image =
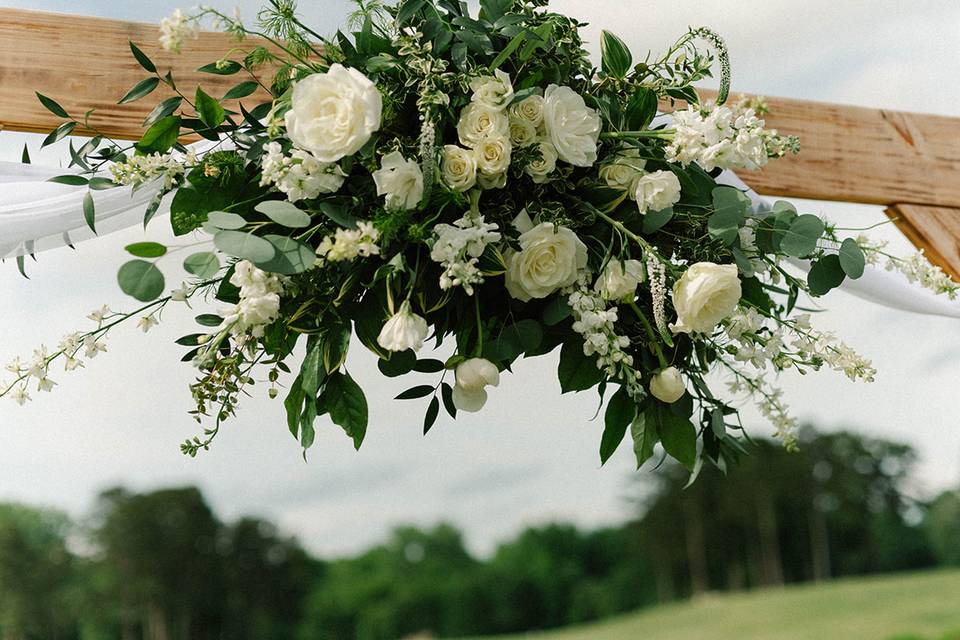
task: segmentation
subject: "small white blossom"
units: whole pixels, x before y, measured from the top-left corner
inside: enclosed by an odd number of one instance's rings
[[[139,319],[137,326],[145,333],[149,332],[152,327],[156,326],[160,323],[152,313],[151,315],[144,316]]]
[[[255,337],[262,337],[266,326],[275,321],[279,315],[280,295],[283,290],[283,283],[279,277],[260,270],[247,260],[242,260],[236,263],[230,283],[239,288],[239,302],[231,309],[221,314],[233,335],[249,334]]]
[[[290,202],[313,199],[322,194],[337,192],[347,177],[338,164],[331,162],[321,162],[310,152],[300,149],[294,149],[289,156],[283,154],[281,145],[275,141],[264,146],[264,154],[261,161],[262,171],[260,185],[264,186],[272,184],[285,194]]]
[[[164,154],[154,153],[147,155],[134,155],[121,162],[114,163],[110,167],[114,182],[118,184],[137,187],[158,179],[163,179],[165,189],[170,189],[178,184],[185,172],[186,164],[190,163],[189,157],[179,161],[173,154]]]
[[[469,213],[451,224],[439,224],[434,227],[435,237],[430,255],[432,260],[441,264],[445,268],[440,278],[440,287],[445,290],[461,285],[467,295],[474,295],[473,285],[483,282],[483,276],[477,265],[479,258],[489,244],[500,241],[501,237],[496,223],[485,223],[483,216],[473,216]]]
[[[195,21],[183,13],[181,9],[176,9],[170,16],[162,19],[160,25],[160,34],[159,41],[162,48],[166,51],[176,53],[180,53],[184,42],[189,38],[196,38],[198,34],[198,28]]]
[[[367,257],[379,254],[379,248],[376,243],[379,238],[379,232],[370,221],[358,221],[356,229],[348,229],[338,228],[332,238],[328,236],[323,238],[316,251],[320,259],[330,261],[349,261],[361,257]]]

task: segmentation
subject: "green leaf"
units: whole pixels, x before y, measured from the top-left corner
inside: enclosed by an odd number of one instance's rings
[[[243,217],[235,213],[222,211],[210,211],[207,215],[207,223],[219,229],[230,230],[236,230],[241,229],[248,223]]]
[[[298,208],[290,202],[278,200],[271,200],[257,204],[255,210],[264,214],[271,220],[276,223],[289,228],[302,228],[310,226],[311,222],[310,215]]]
[[[56,176],[47,180],[51,182],[73,186],[84,186],[88,185],[89,181],[88,179],[82,176],[74,174],[64,174],[66,175]]]
[[[839,250],[839,258],[840,264],[845,274],[852,279],[860,278],[864,272],[866,263],[864,253],[854,238],[848,238],[843,241]]]
[[[668,454],[675,458],[689,470],[693,469],[696,462],[697,450],[696,444],[697,436],[695,427],[689,419],[677,415],[660,403],[656,403],[655,413],[657,418],[657,427],[662,445]]]
[[[156,73],[157,69],[155,65],[145,53],[130,40],[129,39],[128,43],[133,55],[142,68],[143,68],[150,73]]]
[[[708,230],[711,235],[720,239],[727,245],[733,244],[739,233],[739,229],[745,222],[745,215],[749,208],[750,203],[749,198],[737,189],[726,186],[716,187],[712,192],[712,197],[714,208],[714,212],[708,220]]]
[[[541,344],[543,337],[543,331],[539,323],[531,319],[525,319],[505,327],[495,341],[489,345],[493,357],[498,360],[511,361],[517,358],[521,353],[534,351]]]
[[[149,77],[140,81],[131,88],[118,102],[118,104],[124,104],[136,101],[146,96],[156,89],[160,81],[158,77]]]
[[[396,22],[397,26],[404,26],[409,20],[426,6],[426,0],[405,0],[399,7],[396,17]]]
[[[572,315],[572,310],[567,301],[563,296],[556,296],[545,308],[543,314],[543,322],[548,326],[556,326]]]
[[[158,120],[146,131],[141,139],[136,146],[137,150],[147,154],[154,153],[166,153],[176,142],[179,135],[181,120],[180,116],[175,116],[171,115]]]
[[[110,179],[101,177],[94,177],[90,179],[88,184],[91,190],[105,190],[115,188],[119,186]]]
[[[780,243],[780,250],[787,255],[799,258],[810,255],[816,250],[817,244],[825,229],[823,221],[815,215],[806,214],[799,216],[792,221],[789,228]]]
[[[285,275],[292,275],[303,272],[315,265],[317,258],[315,250],[310,246],[291,237],[270,234],[263,237],[275,248],[275,256],[268,261],[255,263],[259,268],[269,272]]]
[[[456,419],[457,415],[457,410],[453,400],[453,387],[444,381],[441,386],[441,396],[444,407],[447,412],[452,418]]]
[[[60,125],[49,134],[45,138],[41,144],[41,148],[54,144],[73,132],[78,123],[74,122],[67,122]]]
[[[417,399],[428,396],[434,392],[435,388],[433,385],[419,385],[406,390],[395,397],[398,400],[404,400]]]
[[[623,440],[627,428],[635,418],[637,411],[636,405],[627,393],[625,387],[622,387],[613,395],[608,403],[605,413],[605,426],[600,445],[600,453],[601,465],[607,461]]]
[[[674,217],[674,212],[673,207],[669,207],[658,211],[649,211],[642,216],[642,230],[644,234],[651,234],[658,230],[668,223]]]
[[[267,240],[249,233],[230,230],[224,230],[217,233],[214,237],[214,245],[224,253],[237,257],[249,260],[255,263],[267,262],[273,258],[276,252],[274,246]]]
[[[845,273],[841,265],[839,256],[835,254],[831,254],[811,263],[811,267],[807,279],[809,289],[811,294],[815,296],[821,296],[827,293],[832,289],[840,286],[845,278]]]
[[[64,118],[69,118],[70,116],[62,106],[54,100],[38,92],[35,92],[37,97],[45,108],[56,116]]]
[[[348,229],[355,229],[357,226],[358,219],[346,211],[346,208],[330,202],[320,202],[316,204],[324,215],[341,226]]]
[[[532,32],[524,30],[518,33],[498,55],[491,63],[488,68],[491,73],[500,67],[516,50],[528,36]]]
[[[413,370],[422,373],[438,373],[444,370],[445,366],[444,362],[436,359],[421,359],[416,361]]]
[[[603,30],[601,34],[601,67],[603,72],[609,76],[620,78],[624,78],[632,66],[632,56],[626,44],[618,37],[610,31]]]
[[[196,90],[195,103],[195,107],[200,120],[212,130],[222,124],[225,118],[225,111],[219,101],[205,93],[199,85]]]
[[[21,156],[21,164],[31,164],[30,156],[28,150],[27,144],[25,142],[24,144]]]
[[[624,108],[623,116],[625,128],[632,131],[644,130],[648,127],[656,115],[658,107],[657,93],[651,89],[644,87],[639,87],[631,97]]]
[[[710,411],[710,421],[712,432],[717,438],[722,440],[726,435],[726,428],[725,417],[723,411],[720,407],[716,407]]]
[[[197,69],[198,72],[208,73],[218,75],[232,75],[237,73],[243,68],[241,64],[235,61],[228,60],[219,65],[216,62],[205,65]]]
[[[132,255],[142,258],[159,258],[167,253],[167,247],[161,244],[154,242],[140,242],[127,245],[124,249]]]
[[[637,470],[649,459],[653,456],[655,443],[659,440],[656,428],[656,422],[652,416],[653,409],[648,409],[647,411],[638,413],[630,426],[631,437],[633,442],[633,448],[637,463]]]
[[[288,428],[293,436],[299,440],[299,429],[301,413],[304,403],[304,393],[302,387],[302,375],[298,375],[292,384],[289,392],[284,401],[284,406],[286,411]],[[311,402],[314,402],[314,398],[311,398]]]
[[[200,278],[211,278],[220,270],[220,263],[218,257],[213,252],[198,252],[187,257],[183,262],[183,266],[184,270]]]
[[[252,95],[257,89],[259,85],[254,81],[247,81],[238,84],[230,89],[222,98],[223,100],[240,99]]]
[[[382,374],[388,377],[397,377],[411,372],[416,365],[417,361],[416,354],[410,349],[400,352],[390,352],[390,358],[378,358],[378,368]]]
[[[423,429],[423,433],[425,436],[435,423],[439,415],[440,403],[439,399],[435,396],[434,396],[428,406],[428,408],[424,418]]]
[[[349,375],[339,372],[333,372],[328,379],[322,395],[334,423],[342,427],[353,440],[355,448],[359,449],[365,436],[368,422],[368,408],[366,399],[362,390]]]
[[[563,343],[561,349],[558,376],[562,392],[579,391],[590,389],[600,383],[605,377],[604,372],[597,367],[597,362],[595,356],[587,356],[583,354],[583,344],[578,338]]]
[[[142,302],[150,302],[159,297],[163,292],[165,284],[164,277],[158,268],[152,263],[142,260],[133,260],[122,265],[118,272],[117,278],[120,287],[123,292]]]
[[[96,234],[95,221],[95,205],[94,200],[90,191],[87,191],[84,196],[82,205],[84,218],[85,222],[92,232]]]
[[[202,326],[210,327],[214,327],[222,325],[224,319],[221,316],[213,314],[202,314],[195,316],[195,321]]]
[[[144,126],[149,126],[161,119],[173,114],[182,104],[183,98],[179,96],[173,96],[162,101],[156,105],[144,121]]]

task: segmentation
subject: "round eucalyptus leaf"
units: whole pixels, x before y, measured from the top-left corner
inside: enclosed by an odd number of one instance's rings
[[[210,211],[207,216],[207,223],[218,229],[235,230],[243,228],[246,224],[246,220],[241,216],[235,213],[220,211]]]
[[[273,259],[276,253],[274,246],[267,240],[249,233],[230,230],[225,230],[215,234],[214,243],[218,249],[227,254],[248,260],[255,263],[262,263]]]
[[[183,263],[183,268],[188,272],[201,278],[209,278],[214,276],[220,268],[220,264],[219,260],[215,254],[211,252],[199,252],[191,255],[186,258]]]
[[[864,253],[854,238],[847,238],[843,242],[839,250],[839,258],[840,264],[845,274],[852,279],[856,279],[862,276],[864,272],[866,263]]]
[[[817,243],[824,232],[825,227],[823,221],[815,215],[805,214],[794,219],[780,243],[781,250],[788,255],[799,258],[809,255],[815,251]]]
[[[308,214],[287,201],[272,200],[259,203],[254,209],[264,214],[271,220],[280,225],[291,228],[301,228],[309,226],[311,222],[311,218]]]
[[[120,267],[117,276],[119,286],[123,292],[142,302],[149,302],[156,299],[163,293],[165,285],[164,276],[153,263],[138,259],[127,262]]]
[[[275,248],[275,255],[270,260],[263,262],[258,262],[257,266],[265,271],[286,275],[292,275],[303,272],[310,268],[316,263],[317,257],[315,250],[307,244],[286,236],[274,235],[267,235],[263,237]]]

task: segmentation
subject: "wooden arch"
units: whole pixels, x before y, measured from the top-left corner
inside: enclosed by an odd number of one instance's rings
[[[801,137],[802,154],[774,162],[760,172],[743,172],[740,176],[758,192],[767,195],[882,205],[905,235],[955,278],[960,281],[960,118],[846,106],[794,99],[770,98],[769,126]],[[190,93],[201,80],[208,93],[221,95],[239,81],[237,77],[196,73],[197,68],[218,58],[232,45],[224,33],[203,33],[177,56],[163,52],[158,46],[156,25],[11,9],[0,9],[0,128],[19,131],[48,132],[60,121],[44,109],[33,93],[38,88],[75,114],[96,108],[91,119],[100,130],[116,138],[138,139],[150,103],[146,101],[118,106],[115,101],[145,75],[128,51],[128,40],[133,40],[162,68],[171,68],[182,90]],[[267,99],[266,94],[255,95],[245,100]]]

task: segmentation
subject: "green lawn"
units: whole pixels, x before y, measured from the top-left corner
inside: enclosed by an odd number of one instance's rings
[[[818,586],[808,585],[745,593],[709,595],[690,602],[660,606],[601,622],[552,632],[498,637],[498,640],[711,640],[960,640],[960,570],[926,572],[840,580]]]

